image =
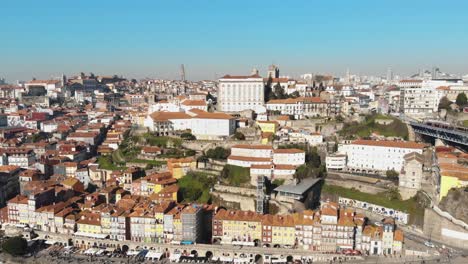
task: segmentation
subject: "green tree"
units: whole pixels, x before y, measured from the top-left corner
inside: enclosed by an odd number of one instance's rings
[[[194,140],[197,138],[194,135],[188,132],[185,132],[181,134],[181,138],[187,140]]]
[[[272,88],[272,78],[270,75],[267,81],[267,82],[264,87],[264,101],[266,102],[272,99],[275,99],[274,96]]]
[[[26,239],[23,238],[18,236],[19,237],[13,237],[6,240],[2,245],[2,249],[7,253],[14,256],[18,256],[23,255],[27,253],[27,243]]]
[[[33,134],[31,139],[33,143],[35,143],[48,138],[46,133],[42,132],[38,132],[40,133]]]
[[[399,175],[398,172],[397,172],[394,170],[387,170],[386,173],[386,177],[391,180],[393,181],[397,181],[399,179]]]
[[[213,149],[209,149],[206,153],[206,157],[209,158],[216,159],[220,159],[225,160],[230,154],[230,150],[222,147],[217,147]]]
[[[276,97],[278,99],[284,99],[288,97],[286,95],[284,89],[280,84],[279,81],[274,87],[275,98]]]
[[[463,107],[467,105],[467,97],[465,93],[461,93],[459,94],[458,94],[456,99],[456,103],[459,107]]]
[[[441,110],[441,109],[450,110],[450,105],[453,103],[445,96],[441,98],[439,102],[438,109]]]
[[[180,193],[184,202],[192,202],[209,203],[211,199],[210,190],[213,186],[215,182],[215,179],[203,173],[197,172],[188,172],[185,176],[179,179],[178,182],[180,189]]]
[[[402,200],[401,194],[399,193],[398,188],[394,187],[392,188],[389,189],[389,190],[384,193],[383,193],[385,197],[389,200],[393,201],[398,200]]]

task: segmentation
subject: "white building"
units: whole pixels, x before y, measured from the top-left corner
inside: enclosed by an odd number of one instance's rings
[[[310,145],[308,146],[316,146],[322,143],[323,141],[323,135],[317,132],[312,132],[308,130],[304,129],[300,129],[298,130],[294,130],[290,132],[286,135],[288,138],[288,142],[293,143],[291,144],[298,143],[306,143]]]
[[[149,128],[150,130],[160,135],[172,135],[179,131],[190,130],[193,135],[198,139],[220,139],[228,137],[235,133],[235,119],[233,116],[223,113],[211,113],[200,110],[192,110],[186,113],[182,112],[154,112],[145,119],[144,126]]]
[[[293,149],[275,149],[273,152],[273,163],[276,164],[285,164],[298,166],[304,164],[305,162],[305,152],[299,149],[295,149],[291,148]]]
[[[271,100],[267,102],[266,107],[268,111],[273,112],[277,112],[282,115],[293,115],[297,119],[301,119],[307,116],[314,116],[312,117],[321,116],[328,116],[328,103],[319,97],[297,97],[299,98],[277,99]]]
[[[188,111],[193,109],[197,109],[201,110],[206,111],[208,110],[208,106],[205,100],[187,100],[189,99],[182,101],[180,105],[181,107],[184,111]]]
[[[345,154],[334,153],[336,154],[333,154],[327,155],[325,164],[326,164],[327,171],[328,170],[344,170],[346,167],[346,163],[347,159]]]
[[[231,148],[231,155],[236,156],[250,157],[263,158],[271,158],[272,156],[273,150],[272,146],[268,145],[255,145],[239,144],[241,145],[236,145]]]
[[[440,99],[444,96],[456,97],[455,92],[463,90],[463,81],[458,79],[445,79],[441,80],[433,80],[421,81],[417,83],[410,83],[414,86],[406,85],[401,87],[400,92],[400,112],[406,114],[416,116],[423,116],[432,114],[437,112]],[[437,89],[441,87],[445,87],[447,88]]]
[[[245,167],[250,167],[253,165],[268,165],[276,164],[274,165],[284,164],[297,166],[301,165],[305,163],[305,153],[303,150],[295,149],[277,149],[273,150],[272,146],[266,145],[236,145],[231,148],[231,154],[228,158],[228,164]]]
[[[401,80],[398,82],[398,86],[401,88],[421,88],[422,86],[423,81],[422,80],[414,79],[403,79],[405,80]]]
[[[218,94],[218,110],[224,112],[239,112],[245,110],[252,110],[257,111],[257,109],[261,109],[264,104],[264,87],[263,78],[258,75],[246,76],[236,76],[226,75],[219,79]]]
[[[400,112],[410,115],[419,116],[423,116],[429,114],[435,113],[438,111],[438,107],[440,99],[435,89],[428,87],[427,88],[421,87],[412,87],[408,88],[402,88],[400,91]]]
[[[347,167],[349,170],[370,172],[381,172],[389,170],[401,171],[404,161],[404,156],[409,153],[415,152],[421,154],[423,153],[424,145],[415,142],[403,141],[384,141],[362,140],[356,140],[348,144],[340,145],[338,149],[338,153],[343,153],[347,155]]]
[[[17,166],[23,168],[27,168],[31,166],[35,161],[35,155],[32,149],[21,149],[16,148],[12,149],[9,149],[6,151],[8,156],[8,165],[12,165]]]

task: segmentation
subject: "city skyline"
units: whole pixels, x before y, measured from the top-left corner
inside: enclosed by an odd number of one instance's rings
[[[467,51],[468,37],[462,26],[468,23],[468,19],[463,13],[468,4],[461,1],[452,1],[442,7],[437,1],[393,1],[389,3],[376,3],[371,1],[312,3],[300,1],[287,6],[275,1],[250,3],[210,2],[183,3],[178,1],[164,2],[140,2],[136,6],[124,1],[100,2],[81,1],[72,6],[58,1],[39,3],[31,1],[27,6],[16,3],[4,3],[0,23],[5,26],[2,31],[6,41],[0,43],[1,56],[0,75],[8,81],[38,79],[82,72],[108,75],[117,74],[132,78],[150,77],[155,78],[179,79],[179,66],[184,63],[188,80],[214,79],[225,74],[249,74],[254,66],[265,76],[269,63],[279,64],[282,75],[298,76],[304,73],[320,73],[344,76],[348,67],[352,74],[386,76],[387,69],[391,68],[394,75],[406,76],[437,65],[442,71],[463,75],[468,73]]]

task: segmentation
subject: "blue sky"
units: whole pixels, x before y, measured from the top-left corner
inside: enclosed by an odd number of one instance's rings
[[[362,1],[358,0],[296,1],[218,1],[214,0],[184,1],[175,0],[165,1],[109,1],[70,1],[56,0],[41,1],[32,0],[28,1],[2,1],[0,15],[0,75],[11,81],[18,79],[28,80],[32,77],[45,78],[84,71],[99,74],[119,74],[137,78],[146,77],[177,78],[180,64],[185,64],[188,79],[210,79],[226,73],[247,74],[254,66],[264,73],[268,65],[273,62],[279,65],[282,74],[294,76],[307,72],[341,74],[349,67],[352,73],[385,75],[386,69],[391,66],[395,73],[406,74],[437,65],[441,70],[464,74],[468,73],[468,1],[404,1],[386,0]]]

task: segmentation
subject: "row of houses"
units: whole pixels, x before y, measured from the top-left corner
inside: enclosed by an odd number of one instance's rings
[[[122,189],[116,190],[114,200],[110,200],[105,195],[97,193],[79,195],[58,201],[54,194],[58,186],[46,188],[28,196],[18,196],[10,200],[7,207],[7,217],[2,219],[5,223],[26,225],[38,230],[95,238],[117,240],[126,240],[145,243],[207,243],[254,246],[299,248],[313,251],[332,252],[340,252],[346,250],[356,250],[371,254],[402,254],[403,232],[397,228],[393,219],[385,218],[380,226],[367,225],[365,217],[348,208],[343,208],[332,202],[324,202],[317,211],[308,210],[288,215],[264,215],[249,211],[226,210],[209,205],[195,204],[179,204],[173,201],[154,200],[150,197],[130,194]]]

